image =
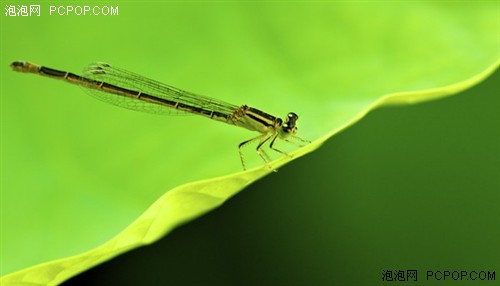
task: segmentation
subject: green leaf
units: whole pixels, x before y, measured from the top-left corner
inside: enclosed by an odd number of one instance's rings
[[[76,274],[137,246],[153,242],[179,225],[215,208],[249,184],[271,172],[250,147],[245,149],[245,158],[253,169],[241,173],[236,145],[256,134],[193,116],[159,117],[119,109],[94,100],[72,86],[42,78],[6,71],[11,60],[27,60],[63,70],[77,71],[87,62],[103,60],[175,86],[237,104],[247,104],[278,116],[293,111],[301,115],[299,135],[314,142],[290,153],[296,158],[314,150],[339,131],[353,124],[371,110],[381,105],[414,103],[454,94],[480,82],[495,70],[499,64],[498,7],[495,3],[404,3],[169,3],[120,3],[120,16],[86,16],[4,17],[2,22],[2,54],[2,74],[1,263],[2,285],[20,284],[57,284]],[[293,159],[276,156],[270,167],[278,168]],[[280,142],[280,146],[290,151],[295,149]],[[42,7],[42,13],[48,14],[48,7]]]

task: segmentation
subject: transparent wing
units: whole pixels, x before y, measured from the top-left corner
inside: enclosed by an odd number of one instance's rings
[[[238,106],[204,96],[185,91],[153,80],[120,68],[114,67],[105,63],[94,63],[85,68],[83,76],[90,79],[106,83],[131,90],[144,93],[152,96],[172,101],[207,110],[220,112],[226,114],[232,114],[238,107]],[[171,107],[142,100],[130,97],[121,96],[103,91],[98,89],[84,88],[91,96],[108,103],[125,108],[135,110],[156,114],[169,115],[188,115],[191,114]]]

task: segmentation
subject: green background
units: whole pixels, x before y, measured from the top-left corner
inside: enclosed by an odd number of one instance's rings
[[[47,16],[48,3],[41,3],[42,17],[1,17],[1,51],[0,55],[1,101],[1,274],[46,261],[80,253],[103,243],[123,229],[167,190],[184,183],[240,171],[236,145],[254,134],[195,116],[160,117],[116,108],[92,99],[76,87],[43,78],[11,72],[7,65],[14,60],[26,60],[77,73],[91,61],[106,61],[176,86],[238,104],[249,104],[281,117],[291,110],[300,114],[300,136],[314,140],[341,127],[383,95],[394,92],[419,90],[449,85],[475,76],[498,60],[498,4],[493,2],[463,2],[459,3],[405,2],[390,3],[348,2],[283,3],[153,2],[94,2],[98,5],[119,6],[120,16]],[[330,170],[334,161],[344,171],[352,164],[368,165],[366,156],[352,156],[321,161],[300,167],[301,175],[285,174],[286,168],[273,176],[286,176],[276,185],[269,185],[263,189],[288,192],[287,181],[297,188],[299,183],[288,178],[312,183],[300,188],[312,201],[296,198],[297,205],[307,204],[313,209],[328,201],[314,196],[314,185],[329,186],[338,178],[330,175],[325,179],[312,180],[313,176]],[[353,168],[347,173],[336,171],[348,180],[368,184],[362,168]],[[274,209],[292,202],[287,194],[274,199],[268,191],[262,201],[274,202]],[[385,161],[381,148],[391,146],[368,139],[362,142]],[[294,247],[285,252],[297,251],[306,257],[320,251]],[[442,150],[433,145],[425,148],[432,158],[439,158]],[[382,177],[388,189],[398,178],[389,173]],[[248,152],[248,160],[253,167],[261,164],[255,154]],[[440,174],[424,178],[424,182],[445,182]],[[294,225],[297,220],[278,220],[278,226]],[[360,217],[350,216],[343,220],[351,226]],[[307,223],[314,226],[328,217],[322,216]],[[449,117],[444,111],[433,123],[438,123]],[[370,213],[361,204],[355,214]],[[261,227],[276,229],[263,218]],[[376,192],[369,192],[374,196],[362,202],[372,205]],[[261,212],[249,204],[256,219]],[[420,178],[424,174],[419,170],[409,173]],[[282,241],[263,235],[277,245]],[[400,150],[415,154],[403,144]],[[438,160],[447,166],[449,157]],[[396,124],[400,119],[392,119],[386,124]],[[343,232],[350,237],[355,228]],[[7,4],[27,3],[2,1],[2,5]]]
[[[257,182],[211,213],[176,230],[155,244],[132,251],[69,281],[66,285],[254,285],[497,285],[500,278],[500,207],[500,111],[500,73],[497,72],[483,83],[451,98],[410,106],[375,110],[354,126],[334,137],[321,148]],[[496,281],[427,280],[426,271],[496,271]],[[382,270],[418,270],[418,282],[382,282]]]

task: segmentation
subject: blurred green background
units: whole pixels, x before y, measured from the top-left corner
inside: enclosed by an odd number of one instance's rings
[[[393,92],[425,89],[455,83],[477,74],[498,60],[498,4],[493,2],[431,3],[425,2],[289,3],[155,2],[84,2],[88,5],[119,7],[119,16],[48,16],[49,3],[41,3],[41,17],[1,17],[0,73],[1,77],[1,221],[0,269],[3,274],[49,260],[80,253],[104,242],[124,228],[164,192],[180,184],[241,170],[236,145],[254,134],[195,116],[160,117],[117,108],[94,100],[76,87],[40,77],[13,73],[8,66],[12,60],[26,60],[77,73],[92,61],[105,61],[178,87],[238,104],[249,104],[281,117],[291,110],[301,114],[299,133],[302,137],[313,140],[341,126],[381,96]],[[303,180],[329,169],[333,161],[325,161],[302,167]],[[364,162],[364,157],[353,157],[339,162],[356,164]],[[362,170],[354,170],[349,175],[364,183]],[[270,190],[286,190],[288,177]],[[319,185],[331,186],[332,175],[326,180],[314,182]],[[32,4],[19,1],[2,1],[2,5]],[[248,160],[255,165],[261,162],[249,151]],[[78,5],[83,3],[67,1],[52,5]],[[371,139],[364,142],[369,148],[378,146]],[[427,152],[439,152],[439,149],[427,148]],[[279,205],[289,198],[283,197]]]
[[[419,105],[375,110],[357,124],[333,138],[318,150],[280,169],[278,173],[268,176],[249,187],[215,211],[179,228],[157,243],[128,253],[68,281],[66,285],[371,285],[498,285],[500,265],[500,130],[497,125],[500,120],[500,72],[485,82],[454,97]],[[479,280],[427,279],[427,271],[488,271],[497,273],[495,281]],[[417,282],[385,282],[381,280],[383,270],[417,270]]]

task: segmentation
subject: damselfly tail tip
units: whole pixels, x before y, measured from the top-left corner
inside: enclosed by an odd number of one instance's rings
[[[15,61],[11,63],[10,66],[13,70],[17,70],[21,68],[25,65],[25,62],[21,61]]]
[[[22,61],[15,61],[11,63],[10,66],[14,71],[23,72],[37,72],[38,70],[38,66],[34,64],[28,62]]]

